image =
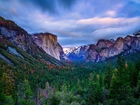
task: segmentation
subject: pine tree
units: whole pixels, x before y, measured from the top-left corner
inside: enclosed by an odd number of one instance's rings
[[[133,99],[134,95],[132,89],[130,86],[130,82],[131,83],[129,79],[130,76],[129,67],[127,68],[125,65],[125,60],[121,57],[119,57],[117,62],[118,66],[117,64],[117,69],[115,69],[112,77],[110,89],[110,93],[109,95],[111,100],[112,98],[112,102],[111,103],[115,105],[120,104],[127,105],[131,105],[135,103],[134,98]],[[133,66],[131,67],[130,65],[131,70],[133,67]]]
[[[21,105],[34,105],[33,97],[33,93],[30,86],[29,81],[25,79],[23,82],[24,83],[19,84],[18,87],[18,104]]]
[[[3,69],[1,67],[0,69],[0,105],[2,105],[5,101],[4,89],[3,84],[2,77],[3,73]]]
[[[117,70],[116,68],[113,72],[110,88],[110,98],[113,98],[114,99],[118,97],[119,89],[123,84],[123,80],[122,79],[124,75],[123,70],[124,72],[125,66],[125,60],[120,56],[119,55],[117,62]]]
[[[108,64],[107,69],[105,75],[104,84],[105,82],[105,88],[109,89],[110,87],[112,77],[112,73],[110,64]]]
[[[101,78],[99,74],[94,75],[96,74],[90,74],[89,83],[89,94],[88,92],[89,96],[89,103],[90,105],[97,104],[102,102],[102,87],[100,83],[100,78]]]
[[[139,72],[137,85],[135,97],[138,98],[136,99],[140,99],[140,72]],[[140,100],[139,100],[139,101],[140,101]]]
[[[68,91],[67,86],[63,85],[65,86],[62,86],[62,91],[58,91],[48,97],[47,104],[48,105],[85,105],[85,101],[83,99],[82,101],[80,95],[75,95],[71,92]]]
[[[134,82],[134,86],[136,86],[140,80],[140,74],[139,76],[140,70],[140,61],[137,61],[135,64],[134,79],[133,82]]]

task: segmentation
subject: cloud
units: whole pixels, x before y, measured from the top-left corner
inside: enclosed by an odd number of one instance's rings
[[[50,13],[51,14],[59,14],[59,10],[63,9],[67,10],[65,9],[69,9],[75,4],[76,0],[20,0],[22,3],[26,5],[26,4],[30,4],[36,7],[37,7],[44,12],[46,11]]]
[[[77,0],[57,0],[57,2],[61,4],[66,8],[71,8],[72,5],[76,3]]]
[[[137,17],[133,18],[99,18],[97,19],[98,21],[92,23],[92,24],[83,23],[83,21],[82,20],[82,24],[86,26],[83,27],[81,24],[81,23],[80,19],[79,21],[75,22],[76,26],[74,29],[77,29],[77,31],[72,29],[70,31],[72,32],[66,31],[68,32],[63,33],[61,33],[61,37],[64,34],[64,36],[60,38],[60,41],[62,45],[65,45],[66,43],[66,46],[71,44],[72,47],[74,45],[72,44],[78,45],[82,43],[87,44],[95,43],[100,39],[113,39],[121,36],[122,37],[127,36],[125,35],[131,34],[137,30],[139,30],[140,24],[140,17]],[[70,25],[69,27],[65,28],[65,30],[66,30],[70,29]],[[84,20],[86,20],[90,23],[88,18]],[[65,36],[68,34],[66,33],[69,33],[69,36]],[[80,21],[80,24],[79,22]],[[73,35],[74,34],[76,35]]]
[[[105,13],[109,16],[115,16],[116,14],[116,12],[111,10],[109,11],[108,11]]]
[[[20,26],[22,27],[30,33],[43,32],[49,32],[57,35],[58,37],[59,43],[63,46],[77,46],[91,43],[95,43],[98,39],[103,38],[115,38],[119,36],[124,36],[139,30],[140,25],[140,8],[139,10],[140,5],[139,0],[115,0],[112,2],[109,0],[104,0],[100,1],[94,0],[0,0],[0,15],[7,19],[10,19],[14,21]]]
[[[113,39],[119,37],[123,37],[129,34],[130,35],[136,31],[137,30],[139,30],[140,24],[140,18],[138,18],[138,19],[134,21],[132,18],[133,22],[129,20],[132,20],[130,19],[125,19],[129,21],[127,22],[131,22],[126,25],[121,25],[118,27],[112,27],[100,29],[97,30],[92,33],[92,37],[94,37],[94,40],[105,39]]]
[[[104,18],[98,17],[93,17],[95,18],[83,19],[76,21],[80,24],[91,25],[116,25],[127,24],[135,22],[133,21],[138,21],[139,19],[139,17],[129,18],[116,18],[104,17],[106,18],[102,17]]]

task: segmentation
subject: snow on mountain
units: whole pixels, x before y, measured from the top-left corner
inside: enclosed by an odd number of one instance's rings
[[[64,47],[63,50],[66,55],[68,55],[72,52],[76,50],[78,47],[68,48],[69,47]]]

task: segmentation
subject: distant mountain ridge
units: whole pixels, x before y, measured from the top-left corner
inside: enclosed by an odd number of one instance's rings
[[[74,51],[69,52],[69,54],[67,55],[70,60],[77,61],[95,62],[102,61],[107,60],[105,59],[112,57],[113,57],[119,54],[128,55],[126,54],[134,53],[138,51],[140,51],[140,31],[137,32],[132,35],[128,35],[125,37],[124,38],[120,37],[115,40],[111,39],[111,40],[100,39],[96,44],[92,44],[78,47],[79,48],[72,50]]]
[[[52,62],[56,64],[62,64],[58,61],[77,61],[94,62],[103,61],[107,59],[108,58],[113,57],[119,54],[128,55],[126,54],[134,53],[140,51],[140,31],[136,32],[132,35],[129,35],[125,37],[124,38],[120,37],[115,40],[109,40],[101,39],[95,44],[91,44],[73,48],[65,50],[65,54],[63,50],[63,49],[57,40],[57,36],[50,33],[39,33],[31,35],[22,28],[19,26],[14,22],[10,20],[6,20],[2,17],[0,17],[0,39],[6,42],[6,40],[11,42],[18,47],[25,51],[29,54],[34,56],[35,55],[44,59],[47,61]],[[7,46],[7,49],[9,52],[14,53],[17,55],[21,55],[15,49],[9,46]],[[43,55],[48,56],[46,57],[50,59],[45,59]],[[6,60],[2,54],[1,57],[2,58]],[[19,56],[20,57],[23,55]]]
[[[88,50],[89,46],[87,45],[85,45],[83,46],[71,48],[68,50],[68,47],[67,50],[64,51],[70,60],[75,61],[83,61],[86,57],[86,51]]]
[[[19,27],[16,23],[10,20],[6,20],[2,17],[0,17],[0,38],[6,39],[10,41],[14,44],[30,54],[34,55],[37,51],[42,50],[56,59],[59,60],[64,61],[69,59],[65,56],[65,55],[62,48],[58,42],[57,41],[57,36],[49,33],[43,33],[32,35],[28,34],[28,32],[26,32],[23,28]]]

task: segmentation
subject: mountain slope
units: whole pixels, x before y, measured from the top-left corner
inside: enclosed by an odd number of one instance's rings
[[[68,60],[67,56],[65,55],[62,48],[58,42],[57,40],[57,36],[50,33],[39,33],[37,34],[33,34],[32,37],[34,42],[48,54],[57,59],[63,61]]]
[[[36,58],[37,59],[42,59],[50,63],[58,65],[63,65],[63,63],[54,58],[49,55],[41,48],[35,43],[34,42],[31,36],[27,32],[12,21],[10,20],[5,20],[4,18],[0,17],[0,46],[1,46],[0,49],[1,58],[7,57],[3,55],[9,50],[8,49],[12,50],[10,52],[18,54],[19,54],[21,53],[17,53],[16,49],[19,48],[17,49],[21,48],[23,51],[20,52],[28,53],[31,56]],[[10,46],[15,46],[13,47]],[[3,53],[4,51],[5,53]]]
[[[131,53],[134,53],[140,50],[140,37],[134,36],[127,36],[124,38],[120,38],[122,37],[116,38],[118,39],[114,41],[104,40],[99,40],[97,44],[95,45],[90,45],[89,50],[88,48],[86,55],[87,53],[86,57],[87,55],[86,59],[87,63],[88,61],[97,62],[102,60],[106,60],[104,59],[115,56],[121,53],[124,55]]]
[[[131,53],[135,53],[139,51],[140,51],[140,34],[139,30],[136,34],[135,32],[134,35],[129,35],[125,37],[124,38],[120,37],[115,40],[111,39],[113,40],[107,40],[103,39],[99,40],[96,44],[92,44],[84,46],[79,47],[76,49],[72,51],[66,56],[70,57],[68,58],[74,61],[81,60],[79,61],[94,62],[103,61],[111,57],[117,56],[117,55],[121,54],[126,55]]]
[[[76,47],[72,48],[71,49],[68,53],[67,49],[65,52],[66,52],[69,59],[73,61],[80,61],[86,59],[86,51],[88,50],[89,46],[87,45],[83,46],[82,46],[75,48]]]

